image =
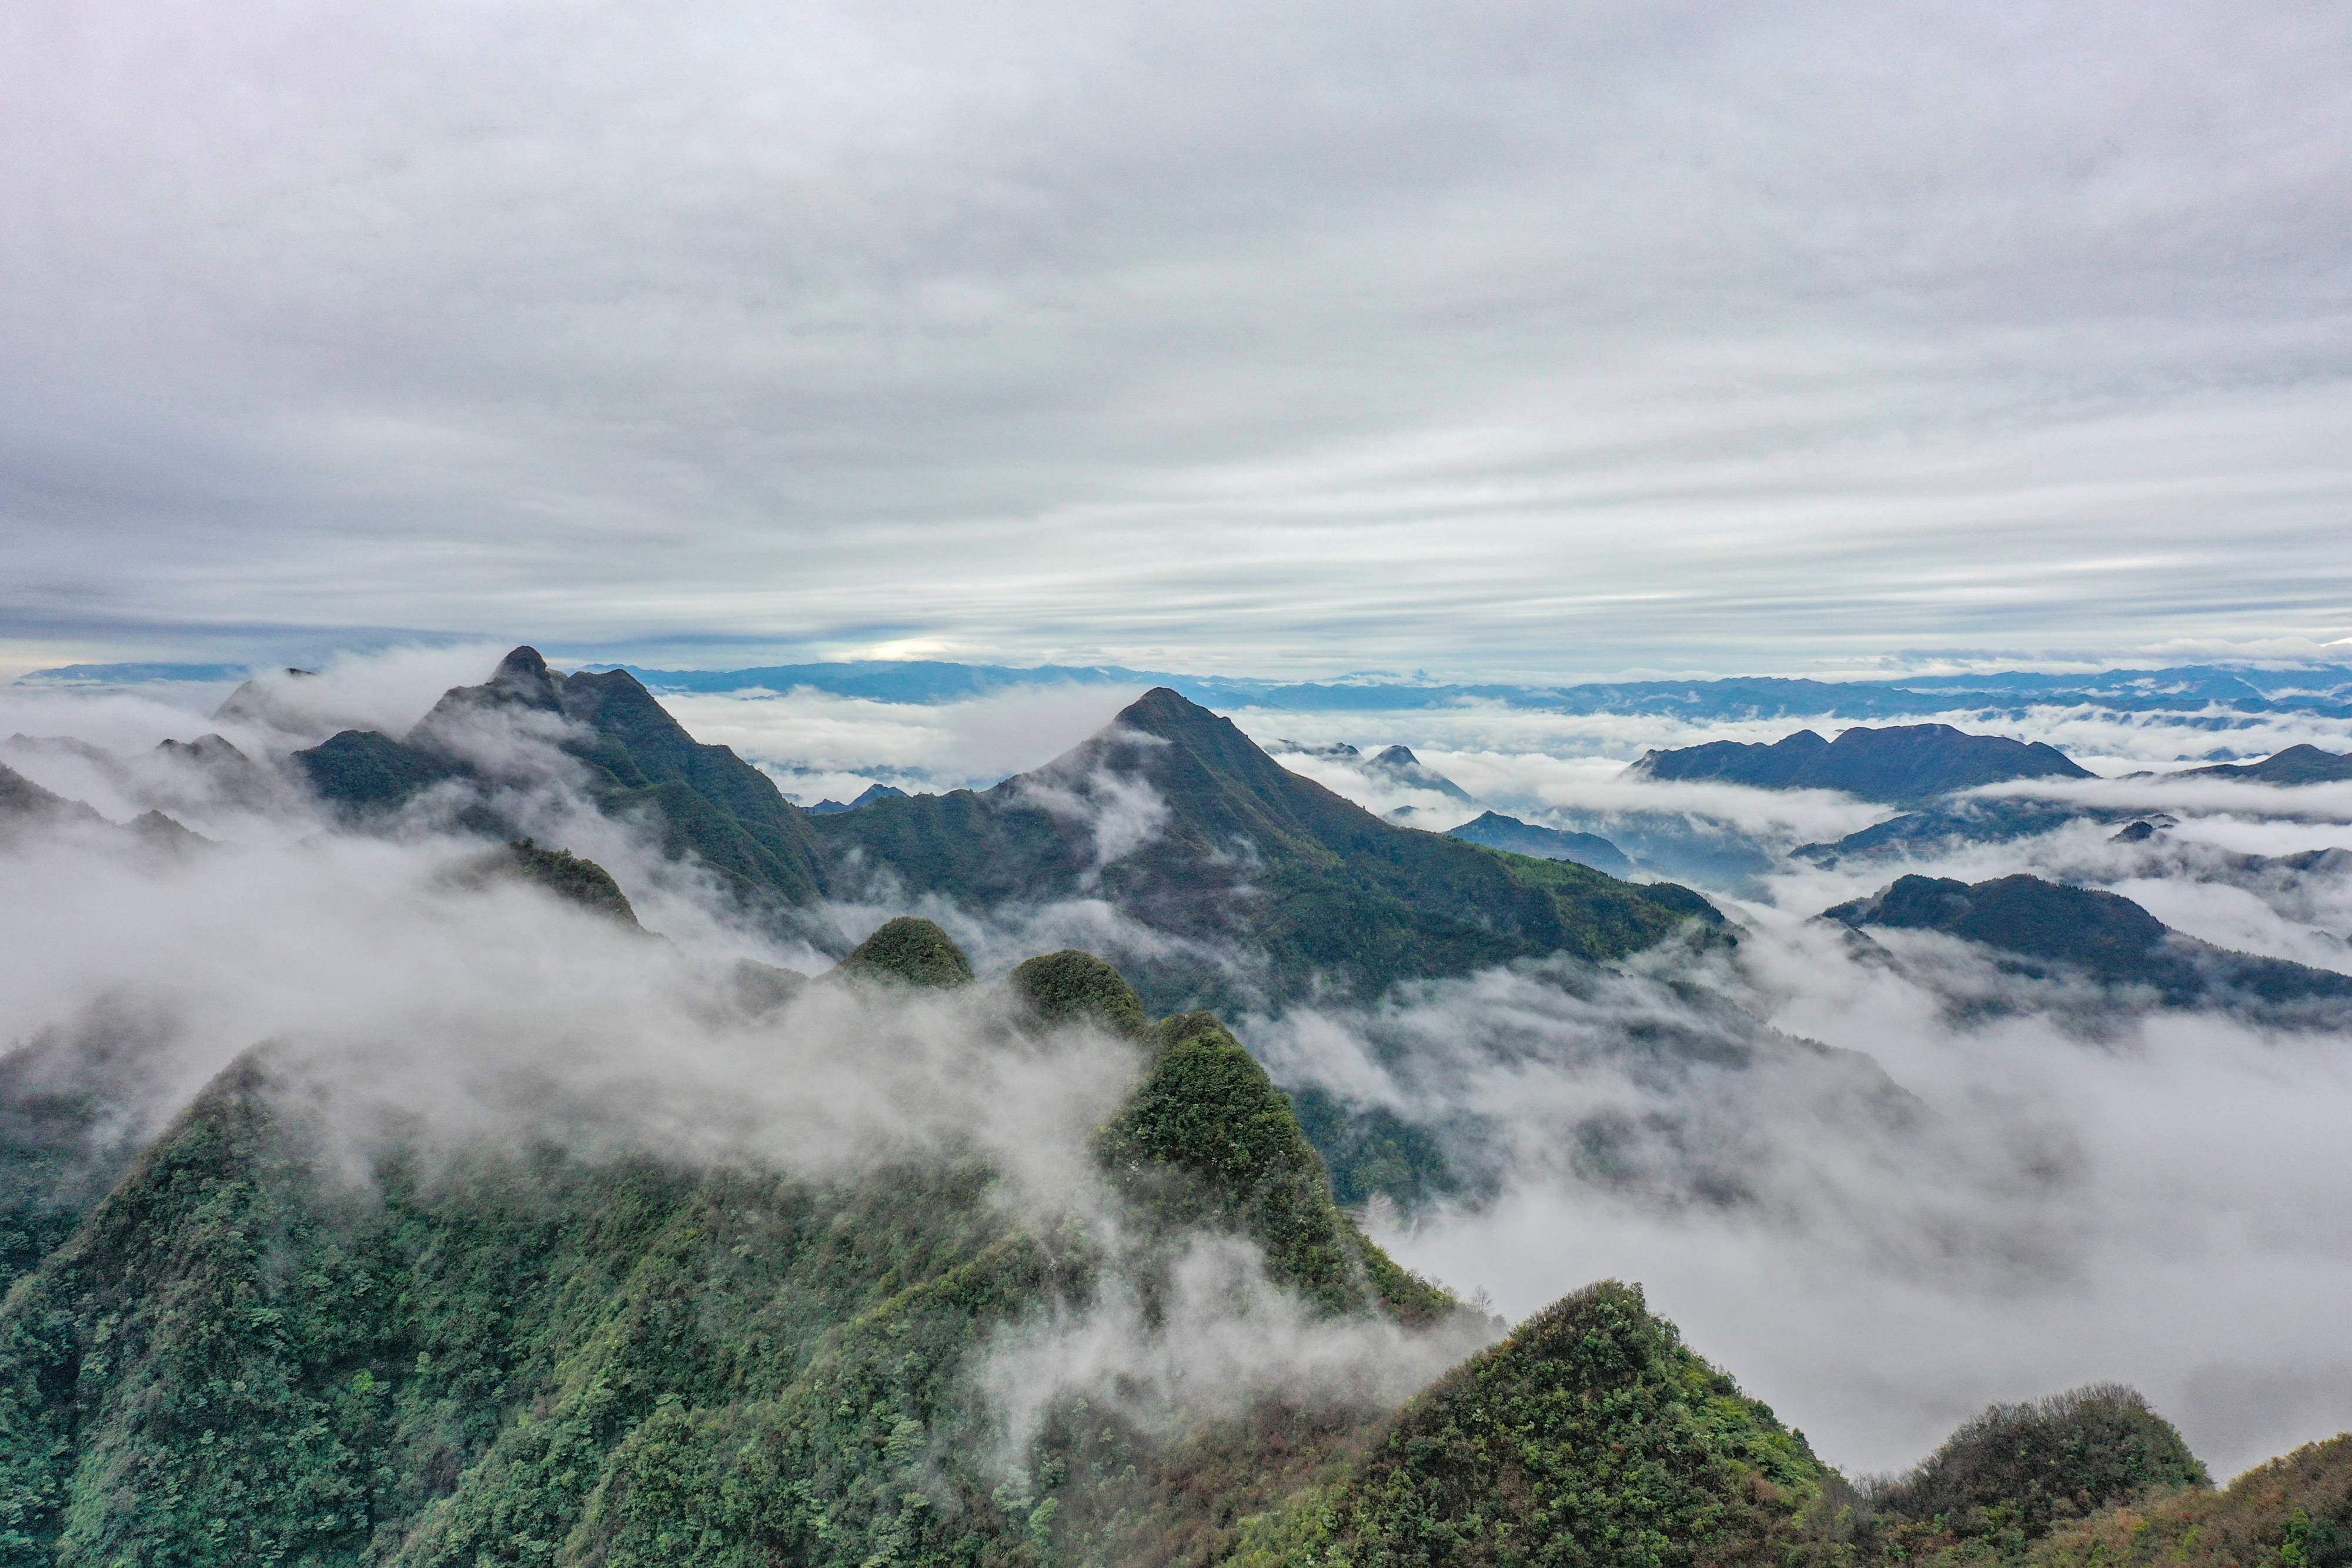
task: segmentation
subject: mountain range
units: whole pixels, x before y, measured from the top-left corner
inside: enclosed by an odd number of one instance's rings
[[[2047,743],[2024,743],[2000,737],[1968,735],[1949,726],[1937,724],[1880,728],[1853,727],[1829,741],[1811,730],[1799,731],[1773,744],[1714,742],[1679,749],[1649,751],[1629,767],[1628,776],[1666,781],[1717,781],[1773,789],[1814,789],[1839,790],[1866,800],[1909,804],[1975,787],[2022,779],[2088,779],[2094,776]]]
[[[1039,684],[1165,686],[1207,706],[1318,712],[1386,711],[1451,707],[1467,701],[1569,714],[1629,714],[1691,721],[1819,717],[1881,720],[1975,709],[1989,714],[2020,714],[2032,707],[2088,707],[2116,712],[2246,715],[2293,712],[2352,717],[2352,666],[2312,664],[2284,667],[2193,665],[2074,674],[1993,671],[1839,681],[1748,676],[1551,684],[1445,683],[1378,673],[1318,682],[1192,675],[1110,666],[1002,666],[929,661],[847,661],[716,671],[686,671],[625,665],[589,665],[625,670],[656,692],[814,691],[886,702],[941,704]],[[71,664],[28,674],[18,684],[85,689],[173,681],[224,683],[239,679],[248,665]]]
[[[2128,1390],[2106,1387],[1986,1412],[1906,1477],[1859,1492],[1619,1283],[1580,1290],[1508,1333],[1396,1266],[1342,1214],[1288,1104],[1213,1015],[1183,1013],[1154,1021],[1115,970],[1081,952],[1035,957],[987,994],[939,927],[904,917],[886,924],[826,978],[877,1009],[950,1006],[978,1050],[1019,1051],[1073,1026],[1133,1043],[1144,1071],[1092,1143],[1094,1169],[1124,1217],[1113,1230],[1001,1198],[992,1166],[971,1156],[901,1160],[829,1182],[646,1156],[587,1160],[547,1140],[422,1151],[379,1144],[362,1194],[327,1166],[278,1057],[259,1050],[227,1069],[0,1301],[0,1561],[15,1565],[672,1565],[1076,1564],[1774,1564],[1785,1568],[2079,1563],[2148,1520],[2176,1563],[2343,1563],[2352,1440],[2312,1447],[2220,1493],[2173,1428]],[[1244,1243],[1305,1333],[1384,1335],[1388,1359],[1462,1359],[1412,1398],[1271,1377],[1256,1398],[1196,1407],[1109,1385],[1050,1394],[1008,1448],[999,1356],[1027,1335],[1141,1298],[1174,1333],[1223,1238]]]
[[[1722,917],[1698,894],[1667,883],[1629,883],[1575,863],[1516,855],[1387,822],[1278,764],[1228,721],[1161,687],[1139,697],[1097,735],[1053,762],[985,790],[872,799],[855,810],[815,814],[791,804],[767,776],[723,747],[697,744],[629,673],[558,674],[527,647],[511,653],[486,685],[452,691],[404,737],[349,730],[293,758],[319,796],[357,821],[389,818],[436,789],[457,791],[460,818],[507,837],[483,789],[490,775],[469,747],[485,722],[526,724],[541,715],[573,726],[555,745],[582,768],[587,792],[607,814],[645,817],[673,855],[690,852],[726,879],[745,908],[781,928],[826,936],[794,915],[829,898],[905,904],[932,896],[982,910],[1093,898],[1178,943],[1138,960],[1135,979],[1152,1005],[1168,1009],[1336,985],[1369,996],[1400,978],[1441,976],[1560,951],[1592,960],[1616,957],[1666,938],[1687,922],[1719,927]]]
[[[94,1146],[110,1075],[138,1071],[136,1028],[100,1017],[89,1035],[11,1042],[0,1076],[0,1568],[553,1564],[593,1568],[1568,1565],[1577,1568],[2352,1568],[2352,1437],[2305,1448],[2220,1490],[2175,1429],[2130,1390],[2105,1385],[1982,1413],[1909,1473],[1853,1485],[1622,1282],[1597,1282],[1508,1327],[1401,1268],[1337,1202],[1328,1150],[1396,1131],[1300,1113],[1206,1003],[1351,995],[1522,961],[1622,960],[1676,941],[1716,951],[1733,937],[1704,898],[1671,884],[1627,883],[1556,854],[1570,836],[1488,813],[1483,843],[1391,824],[1281,767],[1231,724],[1172,689],[1152,688],[1079,747],[988,790],[862,799],[852,810],[803,811],[728,747],[697,743],[628,671],[559,674],[523,647],[399,737],[352,729],[294,756],[301,779],[355,829],[454,822],[484,841],[454,876],[527,880],[650,947],[616,879],[574,852],[519,837],[511,797],[550,780],[719,876],[745,915],[818,938],[820,906],[1104,907],[1155,935],[1129,967],[1074,949],[1034,956],[989,989],[942,925],[905,914],[881,921],[822,976],[768,970],[728,1005],[778,1028],[852,1019],[851,1054],[890,1049],[901,1026],[950,1035],[967,1061],[1034,1061],[1076,1043],[1135,1069],[1042,1200],[977,1141],[821,1171],[630,1147],[586,1152],[530,1120],[474,1139],[341,1142],[291,1043],[247,1051],[148,1144]],[[1858,929],[1926,929],[1979,943],[2031,974],[2079,973],[2180,1004],[2336,1005],[2352,978],[2191,944],[2128,899],[2020,876],[1973,883],[1907,876],[1828,915]],[[0,768],[0,820],[19,833],[122,831]],[[1863,773],[1906,792],[1979,766],[1983,752],[1928,737],[1916,766],[1857,747]],[[1202,1396],[1234,1345],[1276,1347],[1234,1398]],[[1298,1375],[1332,1344],[1372,1347],[1338,1376]],[[251,760],[198,742],[178,762],[226,775]],[[1096,1382],[1058,1384],[1041,1368],[1099,1366]]]

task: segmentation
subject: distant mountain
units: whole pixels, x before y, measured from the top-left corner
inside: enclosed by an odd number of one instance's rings
[[[1451,780],[1424,764],[1406,747],[1394,744],[1369,757],[1354,746],[1343,742],[1309,744],[1279,738],[1264,747],[1270,756],[1305,756],[1342,764],[1365,776],[1369,779],[1393,787],[1431,791],[1465,804],[1475,804],[1474,798]]]
[[[1959,798],[1896,817],[1830,842],[1802,845],[1790,852],[1791,857],[1830,866],[1850,860],[1882,860],[1930,856],[1963,845],[2009,842],[2056,831],[2070,822],[2083,821],[2104,825],[2134,822],[2145,814],[2137,810],[2085,804],[2028,800]]]
[[[1579,865],[1525,858],[1387,823],[1276,763],[1229,722],[1164,688],[1147,693],[1095,737],[1043,768],[982,791],[877,799],[855,810],[815,815],[791,805],[766,776],[723,747],[697,744],[628,673],[561,675],[527,647],[510,654],[488,684],[450,692],[405,738],[350,730],[293,758],[320,797],[359,818],[393,812],[431,788],[479,786],[478,721],[554,714],[575,727],[560,745],[584,766],[592,796],[604,810],[657,821],[668,853],[696,855],[728,881],[746,907],[781,924],[827,897],[892,903],[936,894],[980,909],[1088,897],[1178,940],[1134,968],[1146,998],[1162,1008],[1235,997],[1237,985],[1280,996],[1319,982],[1374,992],[1398,978],[1462,973],[1512,958],[1561,952],[1598,961],[1660,942],[1687,920],[1721,920],[1699,895],[1668,883],[1632,885]],[[487,834],[518,836],[478,789],[461,817]]]
[[[2109,985],[2147,988],[2168,1007],[2210,1005],[2300,1012],[2306,1020],[2341,1026],[2352,1003],[2352,976],[2216,947],[2169,929],[2138,904],[2112,893],[2054,883],[2023,873],[1971,884],[1914,874],[1903,876],[1874,894],[1830,908],[1822,916],[1852,926],[1939,931],[1991,947],[2026,974],[2074,971]]]
[[[1850,727],[1830,742],[1811,731],[1801,731],[1769,745],[1718,741],[1680,749],[1649,751],[1629,768],[1628,776],[1674,781],[1709,780],[1776,789],[1811,788],[1840,790],[1868,800],[1904,804],[1986,784],[2036,778],[2089,779],[2094,776],[2046,743],[2025,743],[2000,737],[1968,735],[1948,725],[1931,724],[1884,728]]]
[[[1471,821],[1449,830],[1449,835],[1496,849],[1544,859],[1572,862],[1617,876],[1629,876],[1634,869],[1632,861],[1608,839],[1591,833],[1565,831],[1530,824],[1490,810]]]
[[[2176,778],[2227,778],[2280,785],[2296,785],[2352,780],[2352,754],[2333,754],[2308,744],[2292,746],[2257,763],[2216,765],[2187,769],[2169,776]]]
[[[1556,684],[1444,683],[1377,674],[1320,682],[1190,674],[1111,666],[1001,666],[929,661],[851,661],[717,671],[689,671],[591,664],[589,670],[625,669],[655,691],[815,690],[889,702],[940,703],[1040,684],[1165,685],[1203,704],[1301,711],[1377,711],[1453,706],[1466,699],[1551,712],[1639,714],[1694,720],[1820,716],[1870,719],[1933,715],[1967,707],[2016,715],[2032,707],[2093,706],[2125,712],[2303,712],[2352,716],[2352,666],[2319,664],[2283,669],[2204,665],[2057,674],[2007,670],[1830,682],[1797,677],[1744,676]],[[17,685],[96,688],[169,682],[215,683],[239,679],[249,665],[146,664],[69,665],[27,674]]]
[[[1465,804],[1475,803],[1468,792],[1443,775],[1421,762],[1407,747],[1393,744],[1363,761],[1361,769],[1369,776],[1401,787],[1427,790]]]
[[[908,792],[890,786],[877,783],[871,784],[854,800],[846,803],[827,800],[804,809],[813,814],[831,814],[856,810],[879,800],[908,798]]]

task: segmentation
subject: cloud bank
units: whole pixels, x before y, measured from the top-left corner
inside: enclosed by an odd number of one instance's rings
[[[1786,667],[1874,657],[2322,643],[2352,632],[2339,552],[2352,328],[2343,276],[2352,23],[2330,7],[2030,5],[1981,14],[1827,0],[1769,11],[1622,4],[1149,8],[1068,4],[701,5],[656,24],[624,6],[433,3],[392,18],[307,2],[233,16],[131,0],[29,0],[0,20],[0,327],[12,349],[0,455],[5,658],[319,656],[325,648],[471,634],[687,658],[882,647],[1158,667],[1331,670],[1447,661],[1462,673]]]

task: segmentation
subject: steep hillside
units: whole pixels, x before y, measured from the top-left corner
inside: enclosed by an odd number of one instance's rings
[[[1318,975],[1370,990],[1399,977],[1461,973],[1484,965],[1562,950],[1590,959],[1612,958],[1659,942],[1687,919],[1719,919],[1698,895],[1668,884],[1632,885],[1579,866],[1541,862],[1392,825],[1280,766],[1227,721],[1162,688],[1133,703],[1101,734],[1046,767],[986,790],[878,800],[856,812],[812,820],[814,836],[886,876],[901,895],[937,893],[982,905],[1085,895],[1103,897],[1143,923],[1208,946],[1245,947],[1259,966],[1253,980],[1280,994]],[[1181,956],[1140,966],[1137,979],[1148,1000],[1171,1007],[1231,994],[1234,978]]]
[[[1226,1235],[1265,1249],[1272,1279],[1329,1320],[1437,1324],[1453,1303],[1391,1264],[1339,1215],[1282,1098],[1213,1019],[1193,1015],[1158,1028],[1142,1080],[1100,1140],[1105,1173],[1130,1218],[1114,1232],[1002,1200],[992,1167],[952,1151],[833,1182],[635,1157],[584,1161],[543,1145],[444,1151],[429,1163],[384,1150],[363,1184],[316,1155],[315,1130],[287,1108],[266,1054],[232,1068],[0,1307],[0,1563],[598,1563],[1210,1562],[1232,1542],[1236,1504],[1263,1508],[1358,1445],[1380,1412],[1342,1403],[1262,1404],[1166,1431],[1083,1403],[1054,1402],[1029,1449],[1006,1451],[983,1373],[999,1334],[1089,1310],[1111,1290],[1170,1301],[1188,1240]],[[1062,954],[1026,967],[1009,991],[1003,1049],[1021,1050],[1018,1019],[1135,1020],[1135,997],[1097,961]],[[857,954],[838,985],[939,988],[945,935],[899,921]]]
[[[1855,927],[1936,930],[1983,944],[2029,972],[2052,965],[2076,971],[2110,985],[2147,988],[2168,1006],[2221,1005],[2268,1009],[2284,1020],[2301,1014],[2317,1024],[2340,1024],[2352,999],[2352,976],[2215,947],[2170,930],[2138,904],[2116,894],[2058,884],[2021,873],[1969,885],[1952,879],[1906,875],[1871,896],[1834,906],[1822,916]]]
[[[2352,1568],[2352,1433],[2305,1447],[2249,1471],[2221,1490],[2190,1487],[2116,1507],[2051,1533],[2026,1559],[2035,1568],[2129,1568],[2156,1563],[2194,1568]]]
[[[1799,1548],[1801,1519],[1828,1477],[1801,1437],[1683,1345],[1673,1326],[1648,1313],[1640,1291],[1612,1282],[1592,1286],[1557,1303],[1412,1400],[1345,1478],[1255,1526],[1235,1563],[1250,1568],[1300,1568],[1337,1563],[1439,1568],[1535,1564],[1700,1564],[1789,1561]]]

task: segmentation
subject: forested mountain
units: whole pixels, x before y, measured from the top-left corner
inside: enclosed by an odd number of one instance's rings
[[[1781,1568],[2141,1561],[2148,1530],[2175,1560],[2342,1567],[2347,1483],[2341,1442],[2303,1452],[2219,1495],[2168,1423],[2117,1388],[1987,1412],[1910,1476],[1858,1493],[1620,1284],[1576,1292],[1493,1344],[1487,1321],[1397,1268],[1341,1214],[1282,1095],[1211,1015],[1151,1021],[1115,969],[1077,952],[1035,958],[983,996],[944,932],[904,918],[885,925],[825,984],[866,1009],[950,1007],[977,1050],[1017,1052],[1072,1027],[1140,1055],[1141,1074],[1089,1144],[1092,1174],[1120,1218],[1010,1197],[991,1160],[949,1149],[826,1179],[641,1154],[586,1158],[541,1140],[426,1150],[381,1143],[358,1186],[266,1050],[226,1071],[0,1306],[0,1563],[32,1564],[1183,1564],[1304,1568],[1338,1563],[1781,1564]],[[1255,1291],[1255,1333],[1363,1337],[1383,1349],[1353,1377],[1296,1379],[1269,1363],[1256,1395],[1222,1401],[1117,1384],[1052,1385],[1023,1405],[1022,1337],[1137,1302],[1121,1333],[1183,1357],[1188,1315]],[[1380,1389],[1378,1368],[1460,1361],[1410,1399]]]
[[[1458,974],[1509,959],[1564,952],[1593,960],[1619,956],[1661,941],[1687,921],[1720,922],[1704,898],[1670,883],[1631,884],[1572,862],[1537,861],[1391,824],[1280,766],[1227,721],[1163,688],[1145,694],[1098,735],[1054,762],[986,790],[870,800],[852,812],[807,813],[725,747],[697,744],[628,673],[561,675],[526,647],[510,654],[486,685],[451,691],[406,737],[348,731],[294,758],[320,796],[358,818],[391,816],[439,789],[461,820],[505,836],[494,789],[499,758],[484,747],[544,717],[563,723],[549,742],[581,765],[587,792],[605,812],[652,820],[670,854],[691,853],[726,878],[746,907],[782,925],[826,897],[904,905],[930,894],[979,909],[1092,898],[1181,942],[1138,967],[1136,983],[1163,1009],[1339,983],[1370,995],[1399,977]]]
[[[960,1013],[978,1049],[1018,1051],[1040,1031],[1082,1024],[1141,1051],[1143,1075],[1092,1143],[1097,1177],[1123,1216],[1116,1227],[1005,1199],[989,1162],[948,1151],[831,1182],[640,1156],[586,1160],[545,1144],[423,1152],[381,1145],[363,1187],[338,1170],[264,1051],[226,1071],[0,1307],[0,1563],[953,1563],[1328,1562],[1327,1536],[1371,1553],[1584,1527],[1633,1531],[1657,1561],[1689,1561],[1694,1544],[1785,1531],[1825,1475],[1803,1446],[1615,1287],[1575,1297],[1401,1413],[1359,1385],[1269,1382],[1265,1396],[1188,1414],[1077,1392],[1048,1399],[1012,1439],[988,1369],[1005,1336],[1129,1299],[1159,1303],[1133,1333],[1180,1333],[1199,1261],[1232,1238],[1280,1297],[1259,1309],[1304,1334],[1384,1325],[1391,1360],[1446,1362],[1492,1334],[1483,1320],[1397,1268],[1340,1214],[1283,1097],[1212,1016],[1181,1014],[1148,1026],[1135,994],[1098,960],[1066,953],[1035,960]],[[971,996],[968,967],[937,927],[902,919],[878,931],[834,980],[871,998]],[[1481,1481],[1487,1429],[1537,1445]],[[1472,1446],[1433,1466],[1428,1441]]]

